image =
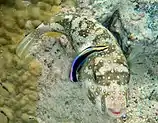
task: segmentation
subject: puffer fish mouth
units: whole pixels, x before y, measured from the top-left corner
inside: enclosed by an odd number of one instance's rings
[[[110,108],[108,110],[114,114],[117,115],[121,114],[121,111],[116,111]]]
[[[112,113],[117,115],[121,113],[122,112],[112,112]]]
[[[124,112],[125,111],[121,109],[119,110],[115,110],[111,108],[108,108],[109,115],[116,118],[121,117]]]

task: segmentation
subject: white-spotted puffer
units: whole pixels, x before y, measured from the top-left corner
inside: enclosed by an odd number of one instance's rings
[[[50,26],[55,30],[63,33],[67,35],[71,41],[72,46],[78,55],[83,56],[85,54],[84,59],[79,61],[82,64],[77,67],[81,68],[78,75],[79,80],[83,82],[87,89],[88,97],[94,105],[95,103],[99,109],[103,112],[107,112],[110,116],[115,117],[121,117],[126,112],[127,96],[127,88],[129,80],[129,71],[126,59],[114,36],[103,26],[99,22],[94,19],[90,17],[84,16],[80,14],[74,14],[64,14],[59,16],[63,18],[59,21],[56,21],[56,23],[51,23]],[[76,70],[75,75],[77,71],[78,73],[78,68],[75,69],[75,65],[74,62],[70,71]],[[87,52],[91,52],[94,46],[95,51],[89,55],[85,55]],[[98,45],[106,48],[102,50],[97,50]],[[74,77],[70,75],[71,79]],[[90,51],[85,51],[88,49]]]
[[[72,64],[71,72],[72,71],[76,70],[75,74],[77,74],[79,68],[81,68],[78,75],[79,80],[83,82],[83,85],[85,85],[87,90],[88,97],[92,103],[96,105],[103,112],[107,112],[110,116],[115,117],[121,117],[126,112],[127,92],[127,88],[129,80],[129,72],[127,63],[124,55],[116,40],[110,31],[109,31],[96,20],[92,17],[85,16],[80,13],[71,13],[67,14],[65,13],[61,13],[54,17],[53,16],[53,21],[46,25],[42,24],[33,32],[27,36],[17,48],[17,56],[23,56],[20,54],[24,54],[22,49],[23,45],[27,45],[24,47],[29,47],[30,44],[37,40],[43,34],[47,32],[54,31],[60,32],[66,35],[70,41],[73,48],[76,52],[76,55],[79,54],[79,57],[77,57],[78,63],[77,67],[76,64]],[[73,80],[74,75],[72,74],[71,78],[69,78]],[[78,58],[82,58],[79,61]]]

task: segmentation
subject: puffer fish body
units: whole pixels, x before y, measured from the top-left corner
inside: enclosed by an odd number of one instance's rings
[[[127,97],[127,87],[129,80],[129,72],[127,62],[125,57],[117,41],[110,31],[99,23],[99,22],[92,17],[89,17],[80,13],[61,13],[51,19],[49,24],[46,25],[42,24],[33,32],[26,37],[22,42],[17,49],[17,54],[22,53],[18,50],[23,44],[32,42],[37,40],[44,33],[54,31],[65,34],[68,38],[73,48],[76,52],[76,54],[80,54],[80,56],[75,58],[77,59],[72,66],[72,70],[76,70],[78,73],[78,78],[83,84],[86,88],[88,97],[92,103],[96,105],[103,112],[107,112],[110,116],[115,117],[121,117],[125,113]],[[101,50],[95,46],[106,46],[105,50]],[[80,71],[77,71],[81,64],[82,64]],[[73,76],[77,73],[73,73],[72,79],[73,81]],[[82,58],[81,63],[78,59]],[[91,49],[86,50],[89,46]],[[78,62],[76,67],[76,61]],[[82,52],[85,50],[87,52]],[[85,62],[83,59],[86,59]]]
[[[89,58],[87,54],[87,59],[84,64],[82,63],[84,59],[82,60],[81,64],[83,64],[81,69],[79,73],[79,80],[83,82],[88,91],[88,97],[93,104],[96,104],[99,109],[103,112],[108,112],[109,115],[113,117],[121,117],[125,113],[127,97],[127,88],[129,80],[129,71],[126,59],[117,41],[110,31],[103,26],[97,21],[93,18],[86,16],[82,16],[84,15],[69,13],[71,14],[67,14],[61,15],[62,19],[54,23],[50,23],[51,29],[56,31],[61,32],[68,36],[71,42],[72,47],[73,47],[77,54],[80,54],[80,58],[84,54],[83,51],[88,47],[103,46],[107,46],[105,50],[102,51],[96,50]],[[76,67],[74,60],[72,67]],[[92,49],[87,52],[92,52]],[[71,68],[71,70],[73,69],[75,68]]]
[[[120,117],[125,113],[127,97],[127,87],[129,80],[129,71],[126,59],[117,41],[110,31],[103,26],[97,21],[93,18],[86,16],[70,13],[72,14],[66,14],[63,16],[62,14],[62,20],[50,24],[56,31],[60,31],[67,35],[71,40],[71,44],[75,51],[82,56],[82,52],[88,47],[96,46],[100,45],[101,46],[107,46],[105,50],[101,51],[97,50],[89,57],[87,59],[84,64],[81,61],[82,67],[79,73],[79,80],[83,82],[88,91],[88,97],[93,104],[96,104],[99,109],[103,112],[108,112],[109,115],[115,117]],[[72,67],[76,67],[73,63]],[[92,49],[88,52],[92,52],[93,49]]]

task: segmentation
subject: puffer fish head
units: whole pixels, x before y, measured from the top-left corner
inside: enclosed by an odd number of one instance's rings
[[[117,50],[114,51],[107,55],[103,55],[106,54],[108,53],[105,52],[101,53],[102,55],[99,55],[93,59],[93,72],[95,80],[95,85],[100,88],[101,88],[102,92],[100,95],[101,101],[97,101],[96,103],[101,103],[101,105],[102,109],[106,111],[109,115],[116,118],[120,117],[124,114],[126,113],[127,101],[127,93],[128,89],[127,87],[129,80],[129,73],[128,66],[126,60],[124,56],[121,52],[117,52]]]
[[[109,115],[116,118],[123,116],[125,113],[126,115],[127,99],[127,95],[126,97],[127,90],[123,87],[121,87],[116,84],[112,84],[112,85],[108,87],[112,89],[107,89],[107,91],[109,95],[107,95],[106,99],[105,97],[106,110]]]

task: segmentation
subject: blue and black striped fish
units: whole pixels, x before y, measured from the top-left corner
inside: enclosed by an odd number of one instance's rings
[[[93,46],[89,47],[82,51],[74,60],[71,67],[70,78],[71,81],[76,82],[78,81],[77,77],[77,73],[80,69],[83,64],[87,59],[88,56],[95,52],[102,51],[106,49],[108,47],[106,46]]]

